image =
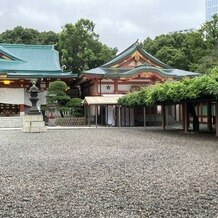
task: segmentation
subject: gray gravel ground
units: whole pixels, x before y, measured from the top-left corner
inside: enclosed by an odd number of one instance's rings
[[[150,128],[146,130],[139,128],[104,128],[96,129],[53,130],[46,133],[34,134],[6,131],[0,131],[0,217],[122,217],[218,217],[218,187],[216,171],[217,167],[218,140],[214,136],[204,135],[185,134],[174,130],[164,132],[160,130]]]

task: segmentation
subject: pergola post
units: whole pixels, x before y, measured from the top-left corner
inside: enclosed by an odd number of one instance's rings
[[[164,131],[166,128],[166,106],[164,105],[162,105],[162,125]]]
[[[87,109],[88,107],[89,106],[85,105],[84,106],[85,120],[87,126],[88,124],[88,119],[87,118],[88,114],[87,111],[88,113]]]
[[[212,103],[211,102],[207,102],[207,127],[209,132],[213,131],[212,130]]]
[[[118,106],[119,120],[119,127],[121,127],[121,106]]]
[[[90,105],[87,105],[88,115],[88,126],[90,127],[91,126],[90,123]]]
[[[218,138],[218,99],[215,104],[215,109],[216,123],[216,135]]]
[[[144,106],[143,109],[143,117],[144,123],[144,127],[146,127],[146,110]]]
[[[188,106],[187,102],[186,101],[183,105],[184,107],[183,106],[184,113],[183,111],[184,115],[184,119],[183,117],[184,121],[184,131],[187,132],[188,132],[189,122]]]
[[[100,114],[101,124],[102,126],[104,122],[103,119],[103,106],[100,106]]]
[[[95,123],[97,129],[98,121],[98,105],[95,105]]]
[[[184,132],[188,132],[189,122],[189,117],[187,103],[186,101],[184,104],[183,102],[183,128]]]

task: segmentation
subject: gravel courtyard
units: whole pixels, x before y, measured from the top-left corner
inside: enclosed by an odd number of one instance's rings
[[[218,140],[213,136],[204,135],[184,134],[177,131],[163,131],[151,128],[146,130],[142,128],[101,128],[95,129],[51,130],[46,133],[36,134],[23,133],[19,131],[0,131],[0,217],[107,217],[218,217],[218,195],[217,168]]]

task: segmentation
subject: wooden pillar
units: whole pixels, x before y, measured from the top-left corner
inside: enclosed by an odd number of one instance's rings
[[[218,138],[218,99],[215,104],[215,109],[216,123],[216,135]]]
[[[94,93],[92,94],[97,95],[98,95],[98,79],[94,79]]]
[[[185,103],[187,102],[183,103],[183,108],[182,113],[183,111],[183,118],[182,116],[183,122],[183,128],[184,132],[188,132],[189,122],[189,116],[188,112],[187,103]]]
[[[100,114],[101,120],[101,124],[102,126],[104,122],[103,117],[104,106],[100,106]]]
[[[114,92],[112,93],[117,94],[118,94],[118,83],[117,79],[115,80],[114,81]]]
[[[143,117],[144,123],[144,127],[146,127],[146,110],[144,106],[143,109]]]
[[[176,103],[174,106],[174,118],[177,122],[177,114]]]
[[[166,128],[166,106],[164,105],[162,105],[162,125],[164,131]]]
[[[91,119],[90,114],[90,105],[87,105],[88,115],[88,126],[91,126],[90,122],[91,124],[90,119]]]
[[[121,106],[118,106],[119,118],[119,127],[121,127]]]
[[[85,117],[86,125],[88,125],[88,106],[86,105],[84,105],[84,109]]]
[[[203,124],[203,103],[200,104],[201,117],[201,121]]]
[[[95,123],[97,129],[98,121],[98,107],[99,106],[95,105]]]
[[[107,111],[107,117],[106,122],[107,120],[106,124],[108,125],[108,120],[109,116],[108,113],[109,115],[108,110],[108,104],[106,109]]]
[[[213,131],[212,130],[212,103],[211,102],[207,102],[207,127],[209,132]]]
[[[24,104],[20,104],[19,107],[20,116],[21,115],[25,115],[25,105]]]

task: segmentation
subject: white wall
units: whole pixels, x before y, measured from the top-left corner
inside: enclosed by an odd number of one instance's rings
[[[112,94],[114,91],[114,85],[112,84],[101,84],[101,93],[105,93]],[[100,83],[98,86],[98,91],[100,94]],[[107,86],[110,86],[110,89],[107,89]]]
[[[131,84],[118,84],[118,90],[121,91],[130,91],[130,90],[132,86]]]

